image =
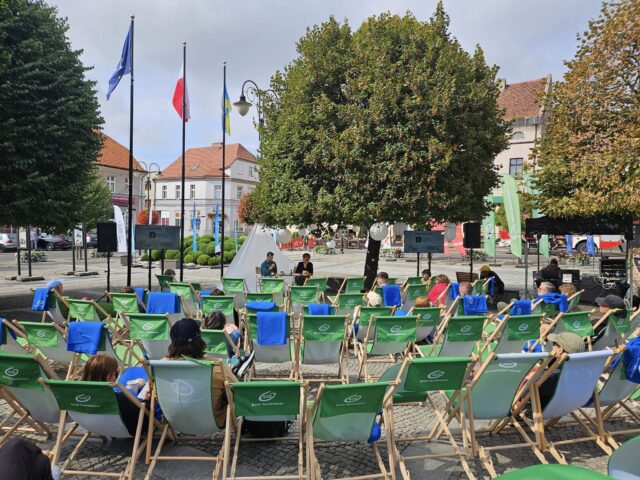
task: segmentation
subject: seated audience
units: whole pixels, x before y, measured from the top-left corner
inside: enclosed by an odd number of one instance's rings
[[[296,285],[304,285],[306,279],[313,275],[313,264],[310,260],[310,253],[303,253],[302,261],[298,263],[296,268],[294,272],[296,274],[295,279]]]
[[[376,278],[377,284],[378,286],[382,287],[384,286],[389,285],[389,277],[388,273],[384,272],[379,272]]]
[[[424,296],[420,296],[415,299],[414,307],[419,308],[424,308],[431,307],[431,303],[428,297],[426,295]]]
[[[422,276],[421,278],[422,284],[426,285],[427,284],[429,283],[431,276],[431,271],[428,269],[424,269],[422,272]]]
[[[267,254],[266,258],[263,262],[260,267],[260,272],[262,277],[273,277],[277,276],[277,266],[274,260],[274,253],[270,251]]]
[[[436,278],[436,283],[433,288],[429,291],[428,297],[430,301],[433,306],[444,306],[446,298],[443,293],[448,287],[450,282],[449,278],[445,275],[438,275]]]

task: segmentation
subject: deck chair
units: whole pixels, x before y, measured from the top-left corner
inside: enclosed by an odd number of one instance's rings
[[[610,477],[619,480],[640,480],[640,455],[637,454],[640,452],[640,436],[636,436],[626,442],[612,453],[608,460],[607,472]]]
[[[369,320],[369,328],[363,342],[359,343],[357,352],[360,364],[358,379],[364,374],[365,381],[369,382],[373,378],[369,375],[368,362],[372,361],[369,356],[386,356],[378,361],[394,362],[395,356],[400,354],[409,355],[413,350],[416,340],[417,316],[372,316]]]
[[[268,293],[273,295],[274,301],[280,305],[284,304],[285,292],[285,282],[283,278],[269,278],[265,277],[260,279],[260,293]]]
[[[330,315],[316,316],[304,315],[302,319],[301,328],[302,335],[297,337],[297,348],[300,368],[305,365],[323,365],[338,364],[337,376],[313,376],[315,380],[330,381],[337,381],[348,384],[348,363],[346,357],[348,353],[348,317],[344,315]],[[308,380],[310,377],[301,373]]]
[[[373,316],[391,316],[394,310],[394,307],[378,306],[371,306],[367,307],[361,307],[357,315],[357,319],[354,319],[354,323],[358,326],[353,328],[356,330],[355,336],[359,341],[363,341],[367,335],[370,325],[370,318]],[[370,338],[374,338],[374,332],[371,332]]]
[[[507,315],[499,324],[495,330],[489,337],[486,344],[490,349],[493,345],[493,343],[497,338],[497,343],[493,349],[497,353],[503,354],[510,353],[521,353],[526,342],[530,340],[536,340],[541,344],[540,335],[540,324],[544,315],[539,314],[537,315]]]
[[[291,312],[298,314],[302,311],[302,307],[311,303],[318,303],[320,300],[320,291],[318,286],[291,286],[289,292],[287,308],[287,312]]]
[[[214,367],[221,368],[225,379],[233,380],[225,366],[219,361],[212,362],[201,360],[153,360],[149,362],[152,370],[152,385],[151,410],[154,411],[156,402],[160,404],[166,421],[163,426],[160,438],[153,456],[146,461],[151,460],[145,480],[151,480],[157,462],[165,460],[174,461],[180,460],[189,461],[214,461],[215,465],[212,478],[217,479],[221,472],[227,472],[227,458],[223,444],[216,456],[187,456],[181,457],[161,455],[167,436],[171,432],[181,435],[204,437],[211,442],[211,436],[220,431],[216,424],[213,406],[216,401],[215,395],[219,395],[223,392],[213,388]],[[151,447],[151,434],[147,435],[148,453]]]
[[[326,293],[328,281],[328,277],[307,277],[306,282],[305,280],[304,286],[311,287],[317,287],[321,298],[324,302],[326,299]]]
[[[253,422],[268,421],[295,421],[298,417],[300,424],[297,437],[298,448],[297,475],[278,475],[278,479],[291,480],[295,479],[308,478],[305,472],[308,455],[305,449],[304,442],[306,418],[306,385],[295,381],[253,381],[231,383],[227,381],[225,385],[228,399],[227,426],[225,433],[225,451],[230,453],[231,445],[231,425],[236,433],[233,448],[230,474],[225,470],[222,476],[223,480],[228,478],[236,480],[251,479],[256,477],[248,477],[236,476],[236,470],[241,439],[242,425],[245,418]],[[293,436],[261,439],[252,438],[251,440],[273,441],[292,440]]]
[[[576,310],[580,303],[581,298],[581,294],[585,291],[584,290],[580,290],[575,293],[568,298],[569,305],[568,310],[569,312],[574,311]]]
[[[321,385],[307,415],[307,443],[309,450],[309,468],[313,480],[323,478],[322,471],[315,452],[317,441],[342,442],[367,442],[381,410],[384,408],[386,413],[382,421],[391,418],[391,403],[395,386],[388,382],[377,382],[365,384],[335,385]],[[366,478],[394,478],[393,470],[387,470],[377,444],[372,445],[380,473],[366,476]],[[389,455],[389,465],[394,466],[393,452],[388,425],[384,422],[386,433],[385,438]],[[342,477],[342,480],[362,479],[362,476]]]
[[[410,315],[418,316],[418,324],[416,332],[416,341],[420,342],[425,340],[435,331],[439,324],[443,308],[441,307],[412,307],[408,313]]]
[[[362,293],[365,289],[365,285],[366,277],[348,277],[344,279],[339,292],[346,293]]]
[[[604,334],[592,344],[592,350],[601,350],[608,347],[615,348],[625,343],[629,336],[633,334],[632,321],[632,312],[628,311],[626,316],[622,317],[617,316],[615,312],[611,310],[594,324],[594,329],[604,322],[607,321]]]
[[[69,309],[69,306],[66,299],[58,294],[55,290],[51,290],[48,295],[47,300],[47,308],[42,313],[42,318],[41,320],[43,323],[48,316],[51,321],[60,325],[64,325],[66,323]]]
[[[402,365],[395,365],[382,376],[386,379],[395,376],[398,384],[393,399],[394,405],[419,401],[428,403],[437,421],[429,436],[412,437],[396,439],[392,421],[389,429],[393,438],[392,446],[394,453],[393,457],[399,465],[403,478],[410,478],[406,465],[406,461],[450,456],[457,457],[469,478],[474,478],[465,457],[473,455],[475,445],[473,441],[473,418],[467,393],[464,389],[469,373],[475,362],[468,357],[449,357],[445,358],[423,358],[405,359]],[[452,452],[406,456],[401,455],[397,448],[397,441],[408,442],[425,441],[430,442],[437,430],[446,433]],[[456,418],[462,431],[462,447],[459,445],[449,427],[454,417],[445,415],[457,403],[466,405]],[[435,396],[444,393],[445,408],[441,409],[437,404]]]
[[[418,350],[422,356],[429,357],[470,356],[481,339],[483,332],[484,316],[466,316],[462,317],[452,317],[445,321],[444,329],[444,333],[438,332],[434,338],[433,344],[418,346]]]
[[[67,350],[66,333],[63,329],[56,324],[52,323],[30,322],[15,322],[25,333],[27,338],[29,347],[32,348],[32,353],[40,352],[45,358],[64,367],[68,367],[73,358],[73,353]]]
[[[0,351],[0,398],[4,398],[9,407],[9,412],[4,412],[2,421],[0,421],[0,428],[4,434],[0,434],[0,446],[16,432],[35,433],[49,436],[52,432],[51,426],[57,426],[60,416],[60,411],[54,397],[49,390],[45,389],[39,378],[58,379],[56,373],[39,357],[32,355],[7,354]],[[13,420],[13,424],[9,423]]]
[[[61,475],[98,476],[117,476],[110,472],[101,472],[94,470],[76,470],[68,468],[86,441],[93,436],[118,438],[134,440],[131,455],[123,471],[118,474],[119,478],[133,479],[137,460],[144,451],[145,443],[141,441],[141,436],[144,418],[149,412],[144,405],[120,383],[75,381],[45,380],[46,387],[52,392],[61,411],[56,444],[53,450],[53,458],[52,462],[55,466],[60,464],[61,452],[65,438],[64,426],[67,420],[67,415],[86,431],[60,468]],[[134,436],[130,434],[121,418],[120,408],[114,390],[116,385],[139,410],[138,420]]]
[[[426,286],[420,283],[418,284],[408,284],[405,288],[402,302],[404,308],[408,308],[412,307],[415,303],[416,299],[421,296],[426,296]]]
[[[404,283],[403,288],[410,285],[422,285],[424,286],[422,282],[422,277],[418,276],[413,276],[415,277],[408,277]]]
[[[589,311],[566,312],[559,316],[559,320],[556,325],[555,332],[561,332],[565,331],[570,332],[586,339],[588,349],[591,349],[591,338],[594,334],[594,328],[589,315],[593,313],[593,310]]]
[[[335,297],[333,299],[333,304],[338,314],[353,314],[355,307],[361,307],[365,305],[365,295],[359,292],[355,293],[340,293]]]
[[[202,314],[204,318],[206,316],[214,310],[220,310],[225,316],[227,323],[234,323],[235,319],[234,310],[235,298],[232,296],[214,296],[204,295],[201,297],[202,309]]]
[[[242,278],[236,278],[226,277],[222,279],[222,288],[226,295],[230,295],[234,296],[235,300],[235,307],[239,309],[245,304],[246,300],[246,294],[247,290],[245,280]]]
[[[171,324],[172,325],[183,317],[185,313],[183,309],[183,305],[180,296],[177,294],[169,292],[151,292],[148,296],[146,312],[152,314],[160,314],[167,315]]]
[[[130,313],[143,313],[147,310],[142,298],[141,300],[137,293],[117,293],[107,292],[107,296],[111,299],[114,310],[117,316],[116,320],[119,326],[120,326],[119,318],[123,325],[128,327],[126,324],[126,318],[122,315]]]
[[[19,354],[25,354],[28,350],[28,341],[24,332],[7,320],[0,317],[0,352],[4,353]]]
[[[285,344],[281,345],[260,345],[258,339],[260,335],[257,318],[258,314],[248,314],[247,330],[245,350],[251,350],[255,352],[255,362],[251,370],[249,379],[258,374],[256,366],[257,363],[279,364],[291,362],[291,368],[287,375],[290,380],[297,378],[297,351],[295,347],[295,341],[291,335],[291,324],[293,319],[291,314],[285,314],[287,317],[286,325]],[[280,379],[282,378],[274,377],[270,379]]]
[[[495,478],[502,480],[536,480],[540,479],[553,480],[610,480],[613,478],[586,468],[572,465],[568,465],[546,464],[547,465],[535,465],[508,472]],[[627,480],[632,480],[635,478],[631,477]]]
[[[100,307],[92,300],[88,300],[68,299],[67,301],[69,305],[69,313],[66,321],[102,321],[98,312]],[[104,315],[108,316],[105,311]]]
[[[277,303],[276,299],[272,293],[255,292],[248,292],[246,295],[246,299],[247,303],[252,302],[273,302],[280,306],[283,304],[281,303]]]
[[[169,331],[170,333],[170,323],[167,315],[157,314],[131,313],[127,315],[130,326],[130,339],[140,345],[141,345],[147,359],[160,359],[166,356],[170,342]]]
[[[240,352],[228,335],[224,330],[202,329],[201,332],[201,336],[205,343],[206,344],[205,351],[208,357],[227,359],[230,355],[227,345],[232,345],[231,350],[232,354],[239,354]]]
[[[159,288],[160,286],[160,291],[165,292],[169,292],[170,288],[169,283],[174,282],[175,278],[171,275],[158,275],[156,274],[155,276],[158,282]]]
[[[180,298],[183,310],[190,318],[199,318],[199,314],[200,296],[190,283],[182,282],[171,282],[169,285],[170,292],[177,294]]]

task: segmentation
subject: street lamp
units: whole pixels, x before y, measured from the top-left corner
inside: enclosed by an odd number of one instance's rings
[[[144,172],[146,175],[145,188],[146,196],[145,203],[145,207],[149,213],[149,222],[151,225],[152,221],[151,198],[150,194],[151,188],[151,183],[150,174],[154,173],[161,174],[161,169],[157,163],[152,163],[148,165],[142,161],[138,161],[144,168]],[[154,179],[154,187],[155,185],[155,177]],[[155,194],[154,196],[154,204],[155,202]]]
[[[266,96],[271,97],[271,101],[279,101],[279,97],[275,91],[271,89],[261,90],[255,82],[251,80],[246,80],[242,85],[240,99],[233,104],[241,116],[246,116],[253,104],[256,103],[258,116],[258,133],[260,138],[261,131],[264,123],[263,97]]]

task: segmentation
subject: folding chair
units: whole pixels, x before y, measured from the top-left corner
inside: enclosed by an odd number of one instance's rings
[[[301,312],[303,306],[312,303],[318,303],[320,299],[320,292],[318,286],[291,286],[289,292],[287,307],[287,311],[297,314]]]
[[[200,297],[191,284],[183,282],[181,283],[177,282],[169,283],[170,292],[177,294],[180,298],[183,310],[190,318],[199,318],[199,313]]]
[[[145,479],[151,480],[157,461],[215,461],[215,466],[212,479],[217,479],[221,472],[227,472],[228,452],[222,443],[217,456],[161,456],[162,451],[168,434],[194,436],[211,441],[212,435],[223,430],[217,427],[213,406],[217,401],[217,396],[223,392],[213,388],[214,368],[221,368],[225,380],[234,380],[222,362],[217,361],[213,362],[201,360],[152,360],[149,362],[152,372],[152,393],[150,410],[154,411],[156,402],[161,405],[165,420],[157,447],[152,457],[145,460],[151,460]],[[150,432],[147,436],[147,456],[151,448],[151,437]]]
[[[52,462],[55,466],[60,464],[61,449],[66,438],[64,430],[67,415],[86,431],[60,468],[60,475],[103,476],[133,479],[137,460],[144,451],[145,445],[141,440],[142,427],[145,415],[149,416],[149,412],[141,401],[118,382],[97,382],[46,380],[45,383],[54,395],[61,412],[56,444],[53,450],[53,458]],[[123,471],[117,473],[91,470],[76,470],[68,468],[86,441],[92,436],[134,439],[132,453]],[[131,435],[121,418],[120,408],[113,388],[117,386],[139,411],[135,434]],[[153,420],[148,422],[153,426]]]
[[[336,313],[341,314],[353,314],[355,307],[361,307],[365,305],[365,295],[359,292],[355,293],[339,293],[333,300],[333,305],[336,309]]]
[[[495,478],[502,480],[536,480],[540,479],[553,480],[611,480],[612,477],[607,476],[586,468],[572,465],[567,465],[547,464],[545,465],[535,465],[509,472],[501,475]],[[635,480],[631,477],[625,480]]]
[[[224,330],[202,329],[201,332],[201,336],[206,345],[205,350],[207,357],[219,358],[226,359],[230,357],[229,350],[226,345],[230,345],[232,354],[239,354],[240,352],[232,340]]]
[[[466,316],[462,317],[453,317],[445,320],[442,327],[444,334],[441,330],[437,332],[432,345],[422,345],[417,347],[422,356],[429,357],[470,356],[482,338],[483,330],[483,325],[485,321],[485,316]],[[444,339],[441,343],[438,340]]]
[[[340,291],[347,294],[352,293],[362,293],[365,289],[365,285],[366,277],[348,277],[344,279],[344,280],[341,286]]]
[[[407,286],[414,285],[420,285],[425,286],[422,282],[422,277],[418,276],[414,276],[416,277],[408,277],[403,285],[403,288]]]
[[[304,286],[311,287],[317,287],[322,301],[326,301],[326,293],[328,281],[328,277],[307,277],[306,282],[305,280]]]
[[[160,359],[166,357],[170,341],[169,333],[170,331],[170,322],[167,315],[158,314],[130,313],[127,316],[130,327],[130,339],[142,347],[148,359]]]
[[[632,312],[628,311],[626,316],[622,317],[617,316],[615,311],[611,310],[601,318],[594,324],[594,329],[598,327],[606,321],[605,333],[592,344],[592,350],[601,350],[608,347],[615,348],[625,343],[629,336],[634,334],[632,324]]]
[[[426,340],[430,334],[435,332],[440,322],[443,308],[441,307],[412,307],[408,313],[410,315],[418,316],[418,324],[416,332],[416,341],[419,342]]]
[[[223,290],[226,295],[230,295],[234,296],[235,300],[235,308],[242,308],[246,301],[246,294],[247,290],[245,280],[242,278],[236,278],[226,277],[222,279],[222,284]]]
[[[160,314],[167,315],[171,324],[172,325],[183,317],[186,312],[183,311],[183,305],[180,297],[178,294],[169,292],[150,292],[148,296],[146,312],[150,314]]]
[[[464,388],[468,376],[475,362],[468,357],[448,357],[446,358],[422,358],[406,359],[401,366],[395,366],[384,374],[382,378],[391,378],[395,373],[398,386],[393,398],[394,405],[419,401],[428,403],[437,421],[429,436],[408,437],[396,439],[392,421],[389,427],[393,440],[394,458],[399,464],[402,477],[409,480],[410,476],[406,466],[406,461],[450,456],[458,458],[469,479],[474,478],[465,457],[474,455],[475,444],[473,440],[474,425],[470,400]],[[444,432],[451,446],[451,453],[426,454],[407,456],[401,455],[397,448],[397,442],[431,441],[435,432]],[[464,404],[465,408],[458,412],[457,418],[462,432],[462,449],[459,445],[449,427],[454,417],[446,415],[455,404]],[[434,397],[441,393],[445,402],[445,408],[439,408]]]
[[[0,318],[0,353],[21,354],[27,353],[28,342],[25,333],[6,319]]]
[[[13,322],[25,332],[29,347],[34,355],[38,351],[47,359],[66,368],[73,359],[73,353],[67,350],[66,332],[61,327],[54,323],[30,322]]]
[[[403,298],[403,307],[406,308],[412,307],[414,305],[417,298],[422,296],[426,296],[426,286],[420,283],[421,284],[408,284],[405,288]]]
[[[373,316],[391,316],[395,307],[377,306],[373,306],[371,307],[361,307],[358,312],[357,317],[354,321],[355,336],[358,340],[363,341],[367,335],[370,323],[370,318]],[[370,337],[373,338],[373,331]]]
[[[214,296],[204,295],[201,297],[202,309],[202,314],[204,318],[206,316],[210,313],[215,310],[221,311],[225,316],[227,323],[235,323],[234,307],[235,301],[234,296]]]
[[[51,321],[60,325],[66,324],[69,308],[67,301],[64,297],[58,294],[55,290],[51,290],[48,295],[47,300],[47,306],[43,312],[41,321],[44,322],[47,316]]]
[[[159,287],[161,292],[168,292],[170,289],[169,283],[174,282],[175,278],[171,275],[158,275],[156,274],[155,276],[158,282]]]
[[[384,423],[386,432],[385,437],[389,454],[389,464],[391,468],[387,470],[376,442],[372,445],[380,473],[365,476],[365,478],[396,478],[393,470],[394,460],[391,440],[392,436],[386,421],[391,418],[392,399],[395,386],[389,382],[377,382],[365,384],[333,385],[321,384],[315,399],[309,408],[307,416],[307,443],[309,450],[309,470],[313,480],[324,478],[315,452],[317,441],[343,442],[368,442],[376,420],[384,407],[385,415],[381,419]],[[361,476],[342,477],[342,480],[352,480],[364,478]]]
[[[35,355],[29,355],[7,354],[0,351],[0,398],[4,398],[10,409],[10,412],[4,412],[0,427],[5,432],[0,439],[0,446],[16,432],[35,433],[48,436],[53,432],[49,427],[57,425],[60,417],[60,411],[54,397],[49,390],[45,389],[39,379],[58,379],[52,368]],[[9,424],[16,417],[14,424]],[[25,424],[31,427],[26,429]]]
[[[486,344],[490,348],[495,340],[498,339],[493,351],[500,354],[511,353],[521,353],[526,342],[530,340],[536,340],[536,343],[541,343],[540,334],[540,324],[544,315],[539,314],[537,315],[507,315],[489,337]]]
[[[624,480],[640,480],[640,455],[637,454],[640,450],[640,436],[636,436],[626,442],[621,446],[615,450],[609,458],[607,469],[608,475],[615,479]]]
[[[107,296],[111,299],[114,310],[117,316],[116,322],[121,326],[117,319],[121,320],[123,325],[126,326],[126,320],[123,316],[124,314],[146,312],[146,307],[142,299],[138,295],[137,293],[117,293],[107,292]]]
[[[570,312],[575,310],[579,305],[581,297],[581,295],[584,291],[585,290],[580,290],[575,293],[568,298],[569,306],[568,311]]]
[[[285,282],[283,278],[260,278],[260,292],[265,293],[272,294],[275,302],[280,305],[284,304],[285,292]]]
[[[67,301],[69,305],[69,313],[66,321],[94,321],[99,322],[104,318],[109,325],[114,329],[117,327],[115,322],[111,316],[98,304],[93,300],[88,300],[68,299]],[[102,319],[100,315],[100,314],[102,314]]]
[[[248,315],[247,329],[247,334],[245,338],[245,350],[250,350],[255,352],[255,362],[251,370],[249,379],[256,376],[258,372],[256,367],[258,363],[280,364],[285,363],[291,363],[291,370],[285,378],[292,380],[297,379],[297,362],[298,364],[297,351],[295,348],[295,340],[291,335],[291,324],[293,320],[292,314],[281,313],[287,316],[286,326],[285,343],[281,345],[262,345],[257,341],[260,335],[257,317],[261,313]],[[278,377],[274,376],[271,378],[259,378],[262,379],[282,379],[282,376]]]
[[[222,479],[246,480],[256,478],[236,476],[236,470],[240,444],[242,440],[241,435],[244,418],[253,422],[268,421],[293,421],[299,419],[300,427],[297,434],[298,451],[297,474],[259,477],[269,479],[295,479],[308,478],[305,472],[307,468],[308,454],[304,446],[304,441],[306,422],[306,384],[294,381],[254,381],[248,382],[225,383],[228,401],[227,417],[225,435],[225,453],[229,454],[231,446],[231,425],[236,433],[233,448],[230,475],[225,469]],[[295,437],[278,437],[274,438],[251,438],[250,441],[272,441],[293,440]]]
[[[303,365],[323,365],[338,364],[337,376],[313,376],[313,380],[328,381],[338,381],[342,383],[349,383],[347,358],[348,352],[348,317],[344,315],[326,315],[318,316],[304,315],[301,322],[301,334],[297,339],[297,348],[301,371]],[[310,379],[311,375],[307,375],[300,373],[306,379]]]
[[[589,315],[593,313],[593,310],[589,311],[566,312],[558,316],[559,320],[556,325],[555,332],[570,332],[582,337],[586,340],[588,349],[591,350],[591,338],[594,334],[594,327],[590,318]]]
[[[416,340],[417,316],[372,316],[369,320],[369,327],[367,333],[363,342],[358,344],[359,348],[357,352],[359,358],[360,366],[358,374],[359,379],[364,371],[365,382],[369,382],[372,378],[369,374],[368,368],[369,356],[384,356],[387,358],[376,360],[379,361],[393,362],[398,354],[408,355],[412,352]],[[375,322],[375,331],[373,327]]]

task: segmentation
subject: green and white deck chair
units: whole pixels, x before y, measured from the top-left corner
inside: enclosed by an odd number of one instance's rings
[[[429,335],[433,332],[435,332],[440,322],[443,308],[441,307],[413,307],[408,314],[411,315],[418,316],[418,324],[416,332],[416,341],[419,342],[426,340]]]
[[[251,371],[251,377],[257,375],[256,363],[279,364],[291,362],[291,369],[284,378],[295,379],[297,376],[297,365],[298,361],[297,354],[296,342],[291,335],[291,326],[293,319],[292,314],[287,314],[286,333],[286,342],[282,345],[260,345],[257,340],[258,336],[257,314],[251,313],[247,315],[247,326],[248,328],[246,337],[248,350],[255,351],[255,362]],[[275,379],[281,379],[284,375],[278,376],[271,376]],[[261,380],[270,378],[259,377]]]
[[[307,277],[306,282],[305,280],[304,286],[311,287],[317,287],[320,295],[323,301],[326,300],[326,293],[328,281],[328,277]]]
[[[97,304],[92,300],[67,299],[69,306],[69,312],[67,321],[94,321],[98,322],[101,321],[100,317],[98,313]]]
[[[362,293],[365,289],[365,285],[366,277],[348,277],[344,279],[339,292],[346,293]]]
[[[228,401],[227,423],[228,427],[225,432],[225,451],[230,453],[231,445],[231,424],[236,433],[234,441],[230,473],[224,470],[222,479],[246,480],[256,478],[236,476],[239,448],[242,440],[241,435],[244,418],[253,422],[268,421],[294,421],[299,417],[300,427],[297,432],[298,454],[297,468],[299,472],[295,475],[278,475],[277,479],[296,479],[309,478],[305,473],[308,456],[305,450],[304,442],[306,418],[306,385],[299,382],[293,381],[253,381],[247,382],[225,383]],[[252,442],[257,440],[268,441],[293,440],[295,437],[276,437],[278,438],[251,439]]]
[[[574,311],[576,310],[580,303],[581,298],[581,294],[585,291],[584,290],[580,290],[575,293],[568,298],[569,306],[568,310],[569,312]]]
[[[272,302],[276,303],[277,309],[280,310],[283,304],[277,302],[277,299],[273,296],[275,295],[270,293],[254,292],[248,292],[246,295],[246,303],[253,302]],[[252,310],[247,308],[248,312],[252,312]],[[242,306],[246,309],[246,304]]]
[[[234,296],[235,300],[235,307],[239,309],[243,307],[246,301],[246,294],[247,290],[245,280],[242,278],[236,278],[226,277],[222,279],[222,288],[226,295],[230,295]]]
[[[609,459],[607,469],[609,476],[617,480],[640,480],[640,450],[640,436],[636,436],[626,442],[612,453]]]
[[[166,421],[145,478],[149,480],[158,461],[168,460],[173,462],[178,460],[191,461],[211,461],[216,463],[212,478],[218,479],[221,471],[226,471],[227,458],[222,444],[217,455],[205,457],[201,456],[160,456],[170,429],[178,435],[199,437],[211,441],[211,436],[221,431],[216,424],[213,406],[217,401],[216,395],[222,395],[221,391],[213,388],[213,367],[222,368],[224,377],[227,378],[227,372],[221,362],[212,362],[201,360],[153,360],[149,362],[152,370],[153,391],[150,410],[154,411],[156,402],[160,404]],[[151,436],[147,434],[148,453],[151,447]],[[224,469],[221,464],[224,460]]]
[[[354,323],[358,323],[357,332],[355,336],[360,342],[364,340],[369,330],[370,322],[370,318],[373,316],[391,316],[395,307],[379,306],[367,306],[365,307],[361,307],[357,315],[357,319],[354,319]],[[374,334],[373,331],[369,338],[373,338]]]
[[[610,310],[594,324],[594,330],[601,324],[606,321],[605,333],[592,344],[592,350],[601,350],[605,348],[615,348],[625,343],[629,336],[633,334],[632,325],[632,312],[628,311],[625,316],[617,316],[615,310]]]
[[[417,298],[422,296],[426,296],[426,286],[421,284],[408,284],[405,288],[402,299],[404,309],[405,308],[409,308],[413,306]]]
[[[142,312],[146,311],[145,305],[138,295],[137,293],[117,293],[107,292],[108,297],[111,299],[114,310],[118,318],[116,320],[119,326],[122,324],[128,328],[124,314],[134,313],[140,313],[140,305],[142,308]],[[119,318],[122,321],[118,321]]]
[[[363,342],[359,343],[357,352],[360,363],[358,378],[363,374],[366,382],[371,381],[372,377],[369,374],[368,363],[373,361],[394,363],[396,355],[409,355],[413,350],[416,340],[417,316],[372,316],[369,321],[368,332]],[[373,359],[369,356],[384,356],[384,358]],[[375,329],[372,327],[375,322]]]
[[[291,286],[289,291],[287,312],[298,314],[302,311],[302,307],[311,303],[318,303],[320,300],[320,292],[318,286]]]
[[[418,276],[413,276],[415,277],[408,277],[404,283],[403,286],[404,287],[411,285],[424,285],[422,282],[422,277]]]
[[[39,352],[47,359],[68,369],[68,367],[74,356],[73,352],[67,351],[67,345],[65,333],[58,325],[53,323],[31,322],[19,322],[18,325],[25,333],[27,338],[28,344],[32,349],[33,353]]]
[[[133,479],[137,460],[143,452],[146,445],[141,439],[144,418],[148,411],[140,401],[123,386],[119,383],[75,381],[46,380],[45,384],[54,395],[61,413],[56,444],[53,450],[53,457],[52,464],[60,465],[61,450],[65,439],[64,425],[68,416],[86,431],[59,469],[62,476],[67,475],[92,476],[117,476],[121,478]],[[93,436],[123,439],[134,439],[131,455],[123,471],[115,475],[111,472],[101,472],[93,469],[89,471],[69,468],[74,459],[86,441]],[[138,421],[135,435],[131,435],[124,424],[114,389],[116,385],[139,410]]]
[[[483,327],[485,320],[485,316],[465,316],[463,317],[453,317],[446,320],[443,334],[437,334],[432,345],[426,345],[418,346],[418,349],[424,357],[471,356],[478,343],[482,339]],[[443,339],[442,343],[438,342]]]
[[[28,341],[24,332],[6,319],[0,319],[0,352],[4,353],[19,354],[23,354],[27,353],[28,345]]]
[[[207,295],[201,297],[203,318],[216,309],[220,311],[225,315],[226,323],[234,323],[234,312],[235,298],[232,296],[213,296]]]
[[[500,354],[513,353],[521,353],[526,342],[530,340],[537,340],[540,344],[540,324],[544,315],[539,314],[537,315],[508,315],[500,322],[495,330],[488,338],[486,343],[487,347]],[[492,344],[497,338],[497,344]]]
[[[591,349],[591,336],[594,335],[594,328],[589,315],[593,313],[593,310],[589,311],[566,312],[561,315],[555,329],[555,333],[564,332],[570,332],[586,339],[588,348]]]
[[[168,315],[161,314],[132,313],[127,315],[130,326],[130,339],[142,347],[148,359],[160,359],[167,356],[168,348],[171,342],[169,333],[171,327]]]
[[[376,283],[374,283],[372,290],[376,293],[382,297],[383,296],[382,291],[382,287],[380,286]],[[397,285],[397,278],[393,277],[389,277],[387,285]]]
[[[405,461],[445,457],[457,457],[466,473],[471,473],[466,457],[474,454],[473,432],[474,428],[469,401],[464,387],[474,362],[470,357],[448,357],[446,358],[419,358],[407,359],[401,364],[395,365],[385,372],[383,379],[395,380],[399,383],[393,398],[394,405],[421,402],[426,402],[433,412],[436,423],[428,437],[423,436],[395,439],[395,430],[392,430],[394,453],[393,457],[399,464],[403,478],[410,478]],[[451,448],[450,452],[409,456],[402,456],[395,445],[397,441],[408,442],[425,441],[430,442],[433,436],[440,431],[446,434]],[[462,447],[459,445],[449,427],[455,416],[446,417],[448,413],[456,403],[463,402],[466,408],[455,417],[462,431]],[[438,395],[445,403],[444,409],[438,406]]]
[[[260,292],[272,294],[275,302],[279,305],[284,304],[285,292],[285,282],[283,278],[266,278],[260,278]]]
[[[542,314],[550,318],[555,317],[559,312],[557,304],[547,304],[541,299],[534,299],[532,302],[532,314]]]
[[[307,438],[310,462],[309,469],[314,480],[323,478],[321,468],[315,452],[316,441],[339,442],[367,442],[371,434],[373,426],[383,408],[385,413],[383,417],[386,443],[389,454],[389,465],[394,466],[393,451],[389,429],[386,420],[392,418],[391,403],[394,390],[394,385],[389,382],[376,382],[365,384],[331,385],[321,385],[313,402],[310,406],[307,417]],[[376,443],[372,445],[380,473],[365,476],[365,478],[389,478],[393,476],[386,467]],[[353,477],[342,477],[341,480],[361,479],[361,476]]]
[[[199,317],[199,303],[200,297],[191,284],[184,282],[173,282],[169,284],[171,294],[172,293],[176,293],[180,298],[182,309],[189,317],[194,318]]]
[[[156,278],[158,282],[159,288],[160,286],[160,291],[164,291],[169,292],[170,288],[169,283],[174,282],[175,278],[171,275],[155,275]]]
[[[42,322],[44,322],[46,317],[48,317],[55,323],[62,325],[66,323],[68,314],[69,306],[66,299],[58,294],[55,290],[50,290],[48,297],[48,309],[42,312]]]
[[[313,375],[314,379],[329,381],[337,381],[348,384],[348,363],[346,357],[348,353],[348,317],[344,315],[305,315],[302,319],[301,331],[302,335],[298,337],[298,355],[301,371],[303,365],[327,365],[338,364],[337,376],[322,376]],[[305,378],[311,377],[303,374]]]
[[[233,343],[233,342],[224,330],[202,329],[201,332],[201,336],[205,343],[206,344],[205,351],[208,357],[221,358],[228,359],[227,341],[231,345],[236,354],[240,353]]]
[[[0,437],[0,446],[16,432],[25,432],[42,434],[47,436],[51,434],[50,426],[56,426],[60,418],[60,410],[51,392],[45,388],[40,379],[58,378],[53,370],[36,356],[30,355],[7,354],[0,351],[0,398],[4,398],[9,407],[9,412],[5,411],[0,426],[2,433]]]
[[[338,314],[353,314],[355,307],[361,307],[366,305],[365,295],[359,292],[357,293],[339,293],[334,299],[333,304]]]
[[[613,477],[608,476],[586,468],[572,465],[542,464],[544,465],[535,465],[508,472],[495,478],[502,480],[538,480],[542,479],[549,480],[613,480]],[[632,480],[634,477],[627,479]]]

